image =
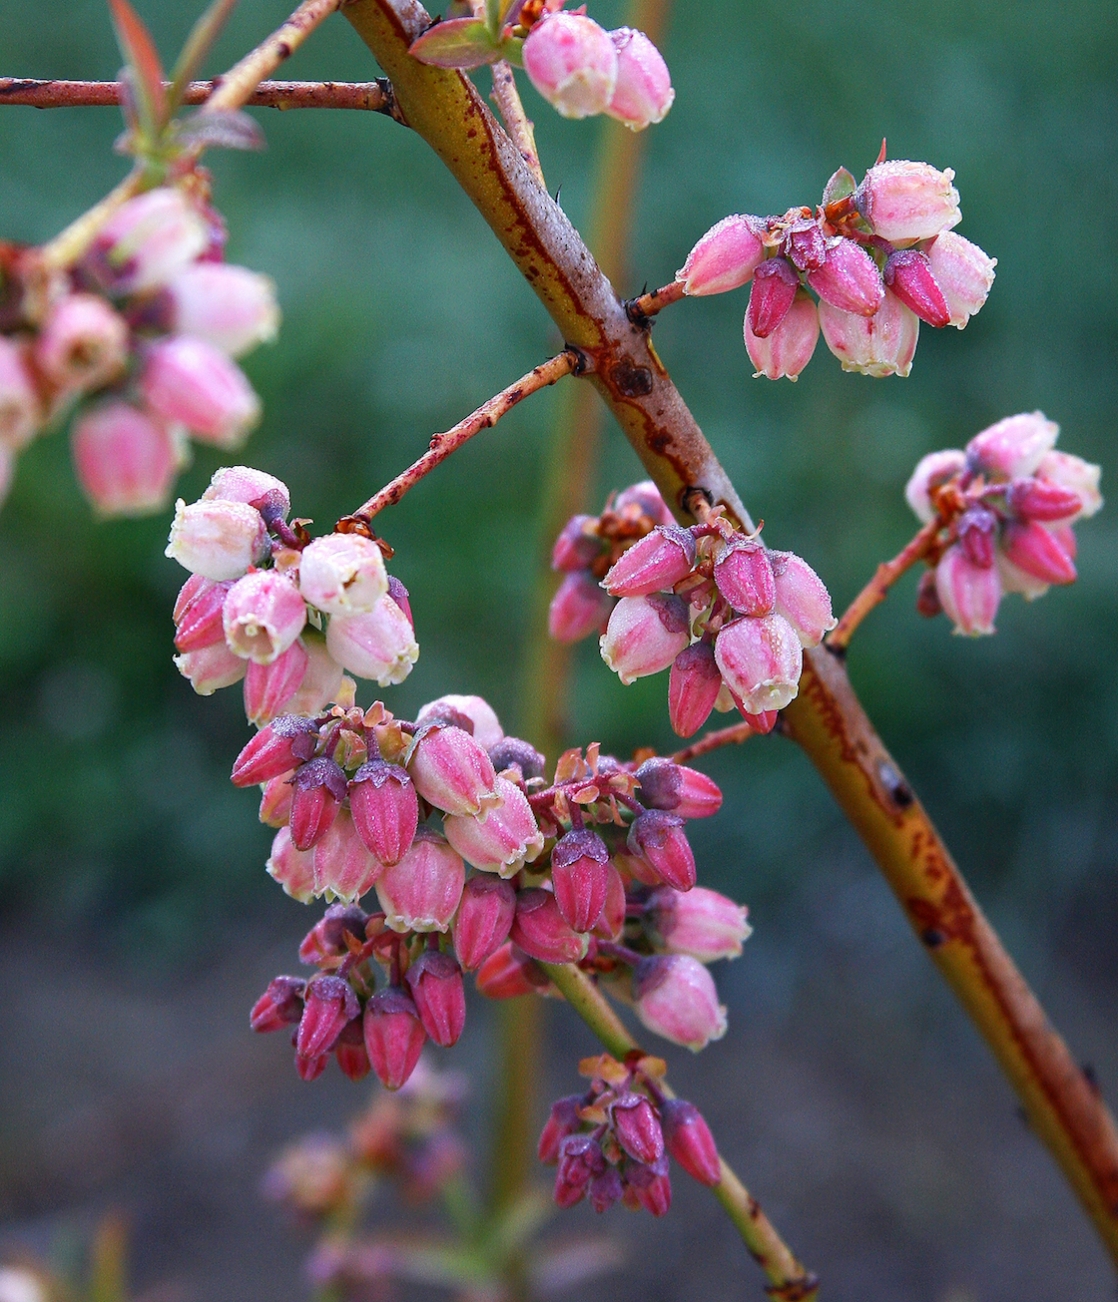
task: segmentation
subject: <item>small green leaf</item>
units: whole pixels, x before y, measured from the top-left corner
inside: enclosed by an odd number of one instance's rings
[[[172,116],[180,105],[190,83],[197,75],[207,55],[238,0],[213,0],[195,24],[184,45],[172,74],[172,82],[168,95],[168,117]]]
[[[523,67],[523,61],[522,52],[524,43],[524,39],[508,36],[499,45],[499,57],[515,67]]]
[[[499,38],[502,16],[502,11],[505,7],[503,0],[486,0],[486,22],[492,41],[496,42]]]
[[[412,44],[409,51],[419,62],[445,68],[470,69],[494,62],[501,57],[500,48],[491,36],[486,23],[472,18],[447,20],[432,26]]]
[[[167,105],[162,64],[148,29],[127,0],[109,0],[113,21],[121,51],[134,76],[137,114],[142,129],[154,142],[167,121]]]
[[[852,174],[844,167],[840,167],[831,177],[827,183],[823,193],[822,203],[825,207],[850,195],[856,190],[856,181]]]

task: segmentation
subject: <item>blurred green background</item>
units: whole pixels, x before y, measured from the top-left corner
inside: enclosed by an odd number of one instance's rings
[[[832,5],[813,0],[780,9],[714,0],[676,7],[666,48],[678,96],[669,118],[649,134],[628,294],[669,280],[695,239],[721,216],[815,202],[835,166],[862,173],[887,135],[890,155],[955,168],[964,217],[959,230],[999,260],[992,299],[965,332],[924,330],[909,380],[846,376],[822,346],[797,385],[752,379],[740,336],[745,291],[670,308],[655,328],[657,348],[772,544],[798,550],[820,571],[840,608],[914,529],[901,490],[916,460],[1014,412],[1039,408],[1062,425],[1061,447],[1103,464],[1103,491],[1114,480],[1118,290],[1110,227],[1118,200],[1118,10],[1105,0]],[[175,972],[204,962],[241,917],[276,915],[276,890],[261,870],[269,835],[255,823],[255,798],[228,785],[228,766],[247,735],[237,689],[200,701],[171,666],[170,606],[184,573],[162,554],[169,519],[95,525],[72,479],[65,437],[32,446],[0,518],[0,906],[12,920],[43,916],[116,962]],[[211,155],[217,203],[230,222],[229,258],[275,277],[285,318],[279,341],[246,359],[267,413],[243,458],[290,483],[295,511],[326,528],[419,454],[429,439],[557,347],[555,328],[431,152],[407,131],[377,114],[260,111],[268,152]],[[1117,516],[1109,509],[1080,529],[1080,582],[1033,605],[1007,599],[995,638],[967,641],[914,614],[912,575],[860,631],[848,663],[866,705],[1032,980],[1044,990],[1067,982],[1098,1016],[1114,1006],[1118,827]],[[412,599],[422,654],[413,676],[386,699],[403,716],[442,691],[482,692],[511,726],[535,572],[541,471],[558,403],[548,390],[473,443],[380,520]],[[801,973],[832,951],[859,972],[852,997],[872,1005],[904,944],[895,911],[810,768],[792,746],[773,738],[718,757],[711,766],[728,793],[723,815],[695,832],[703,879],[749,902],[759,930],[733,996],[784,1016]],[[115,109],[0,111],[0,229],[7,238],[41,242],[122,176]],[[0,0],[0,74],[111,79],[120,64],[101,0]],[[621,753],[643,743],[670,749],[663,676],[623,689],[589,643],[580,650],[575,701],[578,737]],[[577,225],[584,225],[600,122],[564,123],[526,88],[549,184]],[[290,77],[369,78],[376,70],[350,27],[332,19],[287,66]],[[211,64],[224,67],[286,14],[286,0],[242,0]],[[195,16],[195,4],[137,2],[165,53],[173,53]],[[604,449],[597,500],[641,473],[612,425]],[[201,449],[179,490],[196,497],[221,458]],[[598,0],[591,13],[609,26],[621,20],[620,2]]]

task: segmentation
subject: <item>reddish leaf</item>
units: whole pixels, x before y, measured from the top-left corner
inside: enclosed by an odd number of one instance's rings
[[[119,44],[127,62],[135,73],[138,91],[146,102],[149,129],[159,129],[164,125],[166,118],[166,103],[163,68],[157,51],[148,29],[127,0],[109,0]]]
[[[423,63],[445,68],[468,69],[494,62],[500,57],[499,49],[495,44],[485,23],[472,18],[462,18],[441,22],[431,27],[411,45],[409,53]]]

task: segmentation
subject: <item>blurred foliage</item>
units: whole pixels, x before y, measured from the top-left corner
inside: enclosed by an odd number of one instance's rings
[[[891,154],[956,168],[967,235],[1000,260],[991,302],[965,332],[924,330],[910,380],[846,376],[822,347],[797,385],[753,380],[740,338],[745,292],[672,307],[656,327],[657,347],[773,545],[796,548],[820,570],[840,607],[914,529],[900,491],[916,459],[1012,412],[1040,407],[1063,426],[1063,447],[1104,464],[1104,487],[1115,478],[1117,273],[1102,233],[1118,198],[1117,14],[1108,2],[918,0],[902,7],[809,0],[781,11],[714,0],[677,8],[666,50],[679,96],[667,122],[650,132],[630,292],[668,280],[697,236],[728,211],[767,212],[814,201],[837,164],[862,173],[886,134]],[[8,907],[42,897],[92,930],[127,919],[130,949],[173,956],[197,948],[199,929],[275,891],[261,871],[269,835],[255,823],[254,797],[227,784],[228,765],[247,734],[236,689],[199,701],[170,665],[170,604],[184,573],[162,554],[168,519],[96,525],[72,482],[65,439],[55,435],[30,449],[0,520],[0,734],[7,763],[0,793],[0,898]],[[278,344],[247,359],[267,412],[243,457],[291,484],[296,511],[326,527],[414,458],[429,439],[559,345],[553,326],[431,152],[407,131],[376,114],[255,111],[270,142],[266,154],[213,156],[217,202],[230,221],[229,257],[275,277],[286,318]],[[1092,967],[1118,926],[1116,785],[1118,524],[1112,509],[1081,529],[1081,582],[1030,607],[1007,599],[996,638],[967,642],[913,613],[911,577],[857,636],[849,667],[869,709],[996,916],[1018,922],[1034,969],[1054,947]],[[416,613],[423,658],[388,702],[406,716],[441,691],[481,691],[511,725],[537,547],[535,518],[555,396],[547,392],[478,439],[381,520]],[[728,809],[697,835],[704,877],[772,913],[847,837],[820,782],[788,744],[773,738],[715,758]],[[40,242],[101,195],[125,168],[110,146],[121,125],[115,110],[0,110],[0,228],[7,237]],[[110,79],[120,64],[102,0],[0,0],[0,73]],[[588,644],[578,656],[577,735],[620,752],[646,742],[670,749],[663,676],[623,689]],[[563,123],[526,88],[549,184],[581,225],[600,122]],[[368,79],[376,68],[341,18],[330,21],[287,66],[285,76]],[[225,67],[287,13],[288,0],[242,0],[209,66]],[[137,1],[170,57],[198,6]],[[600,474],[601,493],[639,477],[632,453],[611,428]],[[202,450],[180,490],[196,497],[220,458]],[[594,16],[618,22],[620,0],[599,0]]]

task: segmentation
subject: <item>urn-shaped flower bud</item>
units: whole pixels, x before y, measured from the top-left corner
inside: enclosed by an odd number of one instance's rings
[[[719,1005],[715,986],[708,970],[697,960],[685,954],[644,958],[635,966],[633,974],[633,993],[637,1015],[646,1027],[669,1041],[697,1051],[724,1035],[727,1028],[725,1008]]]
[[[599,1143],[589,1135],[575,1133],[560,1141],[558,1167],[553,1197],[557,1205],[565,1209],[576,1205],[585,1194],[590,1181],[595,1176],[605,1171],[607,1163]]]
[[[708,642],[697,642],[679,653],[672,663],[668,691],[669,717],[673,729],[680,737],[692,736],[706,721],[714,707],[722,686],[722,679],[716,663],[713,647]]]
[[[487,751],[503,739],[504,733],[495,711],[483,697],[472,694],[447,694],[421,706],[416,718],[420,725],[431,723],[450,723],[463,728]],[[460,721],[464,718],[470,726]]]
[[[944,294],[933,273],[928,257],[917,249],[895,251],[887,259],[884,270],[884,281],[894,294],[922,320],[938,329],[950,324],[951,316]]]
[[[591,1178],[588,1188],[589,1201],[596,1212],[602,1214],[622,1199],[626,1190],[619,1169],[608,1165],[605,1170]]]
[[[629,27],[624,27],[608,33],[617,53],[617,75],[613,92],[605,112],[634,130],[641,130],[664,119],[675,98],[668,68],[658,49],[644,33]]]
[[[872,316],[881,305],[884,297],[884,286],[877,265],[867,252],[852,240],[839,238],[829,243],[823,265],[807,274],[808,283],[823,300],[843,311],[864,316]]]
[[[266,990],[254,1005],[250,1013],[250,1025],[252,1030],[261,1033],[273,1032],[299,1022],[302,1016],[304,997],[307,981],[298,977],[282,975],[271,980]]]
[[[971,469],[993,477],[1018,478],[1034,474],[1047,454],[1054,448],[1060,427],[1046,418],[1041,411],[1006,417],[973,437],[966,446],[967,461]]]
[[[551,863],[554,894],[561,915],[575,932],[587,932],[598,920],[604,908],[609,881],[609,851],[599,835],[591,830],[571,830],[558,840],[552,852]]]
[[[1007,559],[1020,569],[1047,584],[1069,584],[1075,581],[1077,573],[1073,558],[1061,544],[1055,533],[1036,521],[1011,521],[1005,527],[1002,538],[1002,548]]]
[[[313,755],[318,735],[318,728],[308,719],[287,715],[274,720],[258,732],[241,751],[234,764],[230,778],[235,786],[244,787],[263,783],[288,771]]]
[[[795,220],[787,229],[780,246],[782,254],[800,271],[816,270],[822,267],[826,258],[827,242],[819,221],[815,217],[801,218]]]
[[[304,997],[305,1003],[296,1038],[296,1049],[301,1056],[311,1058],[329,1052],[345,1025],[360,1014],[360,1005],[354,992],[347,981],[336,976],[320,975],[308,982]]]
[[[652,867],[658,878],[678,891],[686,892],[693,888],[697,876],[694,855],[683,829],[683,819],[677,814],[654,809],[638,815],[629,829],[627,844],[632,854],[639,856]]]
[[[478,742],[461,728],[432,725],[420,733],[408,763],[408,770],[419,794],[430,804],[450,814],[471,814],[483,816],[500,805],[502,798],[497,790],[497,777],[492,761]]]
[[[538,1159],[546,1165],[556,1165],[559,1159],[561,1142],[569,1135],[576,1133],[581,1127],[579,1109],[584,1101],[583,1096],[575,1094],[558,1099],[552,1105],[548,1119],[540,1135],[537,1147]]]
[[[522,56],[524,69],[535,88],[564,117],[581,118],[604,112],[609,105],[616,86],[618,74],[618,55],[610,35],[590,18],[572,13],[558,13],[547,17],[533,27],[523,45]]]
[[[162,421],[122,401],[114,400],[87,410],[74,425],[71,442],[75,471],[84,494],[101,516],[138,516],[161,510],[167,502],[179,466],[175,438]]]
[[[550,603],[548,615],[548,630],[551,638],[564,643],[573,643],[601,629],[614,606],[614,599],[599,586],[598,581],[589,570],[579,570],[565,575]]]
[[[386,925],[396,931],[447,932],[460,902],[465,882],[465,868],[462,858],[443,837],[425,828],[419,830],[409,850],[397,864],[385,868],[377,883],[377,896],[386,915]]]
[[[367,893],[380,878],[384,870],[382,865],[368,850],[355,827],[351,811],[343,806],[337,810],[336,814],[313,848],[313,866],[315,895],[330,894],[349,904]],[[293,808],[292,825],[294,829],[295,812]]]
[[[453,925],[454,952],[465,971],[474,971],[502,946],[508,937],[516,909],[516,892],[511,883],[486,874],[471,877],[466,883]]]
[[[391,987],[369,998],[364,1015],[363,1028],[366,1048],[372,1067],[383,1084],[390,1090],[400,1089],[414,1071],[427,1036],[413,999],[400,987]]]
[[[278,331],[279,313],[272,279],[240,266],[216,262],[199,262],[183,269],[170,280],[166,288],[169,328],[175,333],[203,339],[231,357],[238,357],[259,343],[272,340]]]
[[[340,1070],[349,1079],[356,1082],[365,1078],[371,1070],[371,1064],[364,1044],[363,1031],[363,1019],[359,1016],[345,1026],[335,1044],[333,1051]]]
[[[568,573],[587,568],[600,554],[602,545],[595,532],[591,532],[597,525],[597,517],[586,515],[575,515],[570,518],[556,539],[552,549],[551,566],[553,570]]]
[[[637,1203],[655,1217],[662,1217],[670,1210],[671,1200],[671,1189],[667,1159],[662,1157],[658,1163],[651,1165],[632,1163],[627,1167],[626,1174],[629,1188]]]
[[[390,866],[399,862],[411,845],[417,829],[419,811],[417,793],[407,769],[376,757],[361,766],[349,783],[349,800],[355,826],[366,847],[382,864]]]
[[[593,935],[600,939],[615,941],[620,938],[626,919],[627,901],[624,881],[612,860],[606,867],[607,878],[605,903],[599,917],[591,929]]]
[[[1043,480],[1074,492],[1079,497],[1080,507],[1075,518],[1090,518],[1102,507],[1103,500],[1099,487],[1102,467],[1071,454],[1051,450],[1043,458],[1036,472]]]
[[[440,1047],[450,1047],[460,1039],[466,1017],[466,1007],[462,971],[458,963],[451,955],[427,949],[408,969],[406,979],[427,1035]]]
[[[116,294],[131,294],[158,288],[205,251],[210,237],[203,216],[181,191],[170,187],[158,187],[127,201],[102,227],[87,259],[95,276]]]
[[[932,493],[963,472],[966,467],[966,454],[960,450],[948,449],[928,454],[919,461],[905,489],[905,499],[922,523],[930,523],[936,514],[932,501]]]
[[[757,339],[765,339],[780,325],[791,308],[799,288],[799,279],[793,266],[783,257],[776,257],[763,262],[754,272],[746,319],[748,331]]]
[[[642,1094],[628,1092],[623,1094],[610,1105],[610,1117],[619,1142],[623,1150],[635,1160],[648,1164],[657,1162],[664,1153],[664,1138],[659,1118],[649,1099]]]
[[[942,293],[949,312],[949,323],[961,329],[967,324],[969,317],[977,313],[984,304],[992,286],[997,260],[989,258],[978,246],[951,231],[945,231],[939,235],[927,250],[930,269]]]
[[[237,683],[245,677],[246,661],[232,653],[223,642],[174,657],[174,663],[182,676],[188,679],[197,695],[207,696],[220,689]]]
[[[289,827],[283,825],[274,837],[270,856],[266,864],[266,870],[282,887],[285,893],[302,903],[308,903],[314,895],[315,889],[312,853],[298,850],[293,844]]]
[[[958,541],[973,564],[988,567],[994,565],[998,525],[998,518],[994,512],[983,506],[975,504],[964,511],[957,522]]]
[[[238,580],[229,591],[223,609],[223,622],[227,645],[235,653],[263,665],[271,664],[293,644],[306,623],[306,608],[298,589],[286,574],[275,569],[250,573]]]
[[[333,659],[358,677],[372,679],[382,686],[398,684],[407,677],[420,654],[412,625],[406,614],[391,596],[386,595],[377,602],[372,611],[364,614],[330,617],[327,629],[327,647]]]
[[[260,822],[272,828],[286,828],[289,822],[293,792],[290,779],[293,775],[293,770],[288,770],[276,777],[268,780],[263,786],[258,816]]]
[[[259,399],[238,367],[217,348],[203,340],[187,336],[172,336],[151,345],[138,381],[140,392],[148,406],[163,419],[183,424],[198,438],[222,447],[235,447],[258,421],[261,409]]]
[[[779,325],[767,337],[761,338],[754,334],[747,314],[744,325],[744,335],[747,352],[756,369],[754,379],[763,376],[771,379],[788,378],[794,382],[811,359],[819,337],[819,317],[816,305],[806,292],[798,291],[787,313]]]
[[[301,641],[297,640],[269,664],[249,662],[244,682],[244,699],[246,718],[258,726],[266,724],[289,705],[303,679],[309,664],[309,657]]]
[[[513,876],[528,862],[534,861],[543,849],[544,839],[528,801],[522,790],[506,779],[497,776],[494,787],[502,802],[488,811],[483,819],[467,814],[447,815],[444,821],[444,831],[449,842],[473,867],[507,878]]]
[[[657,757],[645,761],[636,771],[636,777],[640,785],[640,796],[642,803],[651,808],[672,812],[684,819],[709,817],[718,812],[722,804],[722,792],[712,778],[697,770],[678,764],[667,758]]]
[[[290,825],[293,843],[298,850],[310,850],[321,838],[334,820],[339,807],[346,796],[346,781],[344,772],[335,761],[325,756],[319,756],[299,765],[292,780],[293,792],[291,821]]]
[[[554,895],[541,888],[532,888],[518,892],[516,912],[510,932],[511,940],[530,956],[544,962],[557,963],[578,962],[585,956],[588,945],[588,937],[575,931],[563,918]]]
[[[997,568],[974,564],[961,545],[957,544],[946,550],[936,567],[936,591],[942,608],[954,624],[956,632],[968,635],[992,634],[995,630],[994,622],[1002,593],[1002,588]]]
[[[854,198],[859,211],[877,235],[894,244],[928,239],[957,225],[961,219],[958,192],[952,184],[954,173],[950,168],[941,172],[925,163],[891,159],[870,168]]]
[[[268,543],[267,531],[259,512],[245,503],[220,500],[197,502],[188,506],[179,498],[165,554],[192,572],[216,581],[239,579],[249,567],[266,554]]]
[[[669,953],[688,954],[702,962],[708,962],[740,956],[743,943],[752,930],[747,921],[748,909],[715,891],[697,886],[684,894],[670,888],[657,888],[649,898],[646,917],[660,942]]]
[[[909,374],[918,339],[919,319],[892,291],[886,290],[884,301],[874,316],[866,317],[841,311],[824,301],[819,304],[820,325],[828,348],[839,360],[843,369],[881,378],[895,373],[903,377]]]
[[[35,363],[42,374],[51,384],[63,390],[89,391],[114,379],[122,370],[127,357],[129,333],[126,321],[99,295],[80,293],[68,295],[59,300],[50,308],[34,346]]]
[[[805,561],[794,553],[773,551],[768,554],[773,568],[775,587],[775,609],[793,628],[803,647],[808,648],[818,645],[826,633],[836,625],[829,593],[819,576]]]
[[[735,610],[745,615],[764,615],[772,611],[775,600],[775,587],[772,567],[765,548],[759,541],[743,537],[735,537],[719,549],[713,572],[715,583],[719,591]]]
[[[695,562],[696,550],[695,538],[689,530],[675,524],[658,526],[623,553],[606,575],[602,585],[612,596],[631,597],[646,595],[670,589],[678,582],[689,575]]]
[[[290,495],[287,486],[278,478],[250,467],[242,466],[220,467],[212,477],[209,485],[200,500],[205,501],[229,501],[245,503],[262,512],[278,513],[278,518],[286,518],[290,508]]]
[[[509,940],[502,945],[483,962],[477,973],[476,985],[479,992],[489,998],[498,999],[510,998],[538,992],[547,988],[548,980],[540,966]]]
[[[665,1100],[661,1108],[661,1120],[666,1146],[671,1156],[692,1178],[712,1188],[721,1181],[721,1170],[717,1149],[709,1127],[699,1111],[692,1103],[682,1099]]]
[[[766,256],[762,237],[766,228],[760,219],[749,215],[735,214],[725,218],[706,232],[690,252],[683,266],[676,274],[676,279],[682,282],[686,295],[697,296],[727,292],[747,283]]]
[[[334,534],[313,540],[301,553],[299,571],[299,587],[305,599],[320,610],[331,615],[351,615],[370,613],[389,589],[382,552],[374,542],[357,534]]]
[[[310,716],[320,714],[325,706],[337,700],[343,677],[343,668],[330,656],[324,636],[306,627],[299,640],[307,656],[307,666],[295,694],[287,701],[285,708],[288,713]]]
[[[224,642],[223,613],[224,600],[232,585],[231,581],[216,583],[199,575],[192,575],[180,592],[173,615],[176,628],[174,642],[176,649],[181,652],[191,651]]]
[[[715,657],[724,680],[745,711],[754,714],[783,709],[796,695],[802,667],[802,646],[796,632],[783,616],[774,614],[757,618],[741,618],[723,627],[715,641]]]
[[[513,737],[505,737],[487,750],[497,774],[510,768],[518,769],[523,780],[527,781],[544,776],[546,764],[545,757],[530,744],[522,739]]]
[[[41,405],[31,373],[26,362],[25,350],[4,336],[0,336],[0,445],[14,452],[26,446],[37,433],[42,417]]]
[[[613,609],[605,632],[600,639],[601,654],[607,665],[616,672],[624,684],[629,685],[638,678],[656,673],[669,666],[675,658],[689,643],[689,618],[686,602],[673,594],[654,593],[646,596],[622,598]]]
[[[1043,472],[1039,475],[1011,481],[1006,492],[1006,504],[1011,513],[1021,518],[1048,521],[1064,520],[1069,522],[1081,514],[1082,500],[1079,492],[1043,477]],[[1050,457],[1061,454],[1051,453]]]

